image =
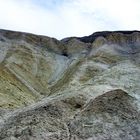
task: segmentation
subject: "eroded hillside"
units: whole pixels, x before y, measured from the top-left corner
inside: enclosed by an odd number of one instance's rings
[[[89,36],[80,38],[76,37],[65,38],[60,41],[53,38],[25,33],[2,30],[0,30],[0,139],[9,140],[55,140],[59,139],[70,140],[106,140],[110,139],[117,140],[139,140],[140,134],[140,31],[126,31],[104,32],[97,32]]]

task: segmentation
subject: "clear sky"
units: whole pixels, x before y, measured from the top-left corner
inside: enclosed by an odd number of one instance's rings
[[[93,32],[107,30],[140,30],[140,0],[0,0],[0,28],[5,29],[28,32],[43,35],[54,37],[60,39],[71,36],[83,36],[92,34]]]

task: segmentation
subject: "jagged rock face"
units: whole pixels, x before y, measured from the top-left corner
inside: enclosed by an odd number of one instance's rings
[[[139,140],[140,134],[140,32],[136,31],[97,32],[89,36],[80,38],[76,37],[66,38],[60,41],[52,38],[25,33],[2,30],[0,30],[0,139],[3,140],[55,140],[59,139],[70,140],[106,140],[110,139],[117,140]]]

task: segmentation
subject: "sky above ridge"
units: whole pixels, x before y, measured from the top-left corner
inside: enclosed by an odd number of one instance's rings
[[[3,29],[22,31],[27,32],[44,35],[57,38],[57,39],[61,39],[66,37],[75,36],[83,36],[92,34],[93,32],[107,30],[140,30],[140,0],[0,0],[0,28]]]

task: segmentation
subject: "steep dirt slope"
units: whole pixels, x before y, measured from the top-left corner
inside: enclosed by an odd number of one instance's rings
[[[104,32],[98,32],[82,38],[74,37],[66,38],[60,41],[53,38],[25,33],[4,30],[0,30],[0,139],[7,140],[53,140],[57,139],[72,140],[106,140],[110,139],[117,140],[139,140],[140,134],[140,31],[126,31]]]

